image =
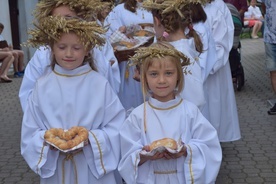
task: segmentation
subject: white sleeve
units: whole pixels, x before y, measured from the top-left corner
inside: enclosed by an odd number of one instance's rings
[[[121,151],[121,153],[122,157],[120,163],[119,161],[118,169],[121,175],[124,179],[126,183],[144,183],[145,181],[148,177],[148,173],[150,172],[150,168],[149,163],[151,162],[146,162],[140,166],[138,166],[139,162],[140,162],[140,158],[139,154],[143,147],[143,140],[141,132],[145,131],[138,126],[137,126],[141,120],[138,119],[136,115],[132,113],[126,120],[123,125],[120,131]]]
[[[188,114],[194,114],[186,119],[190,119],[191,129],[191,135],[183,135],[182,140],[185,144],[187,148],[187,156],[185,160],[184,167],[185,173],[186,183],[207,183],[205,184],[215,183],[215,181],[219,171],[222,158],[222,152],[219,140],[216,131],[213,127],[200,112],[199,110],[191,111],[192,107],[188,110]]]
[[[44,136],[46,129],[45,125],[43,123],[42,117],[39,106],[37,103],[38,95],[37,90],[34,89],[34,91],[30,97],[28,103],[26,110],[24,114],[23,119],[21,133],[21,153],[27,163],[32,170],[43,178],[47,178],[52,176],[55,172],[57,165],[57,160],[59,155],[59,151],[50,150],[49,147],[45,145],[44,140]]]
[[[25,71],[23,79],[20,88],[19,93],[19,97],[21,105],[23,111],[24,113],[27,105],[27,103],[28,99],[31,93],[35,86],[36,81],[44,74],[47,69],[47,66],[50,70],[50,50],[47,49],[43,47],[42,47],[38,50],[37,50],[27,65],[25,69]]]

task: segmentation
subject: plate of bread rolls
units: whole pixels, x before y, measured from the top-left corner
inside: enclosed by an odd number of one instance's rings
[[[180,152],[184,145],[181,141],[177,141],[173,139],[169,138],[164,138],[153,141],[149,146],[150,146],[150,151],[148,152],[144,150],[141,151],[141,154],[151,156],[155,154],[157,152],[169,151],[171,153],[176,153]]]
[[[63,152],[67,152],[75,150],[83,147],[88,140],[88,132],[86,128],[79,126],[75,126],[67,130],[65,130],[61,128],[52,128],[46,131],[44,135],[45,142],[59,150]]]

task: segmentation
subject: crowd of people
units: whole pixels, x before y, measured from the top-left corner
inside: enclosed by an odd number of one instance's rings
[[[96,0],[40,0],[34,12],[35,22],[26,45],[38,48],[26,67],[19,93],[20,102],[24,113],[22,122],[21,141],[21,153],[30,168],[41,177],[41,183],[128,183],[180,183],[203,183],[214,184],[219,171],[222,158],[221,142],[238,141],[241,137],[237,109],[229,62],[229,53],[232,48],[234,36],[234,27],[230,11],[223,0],[123,0],[119,2]],[[73,127],[84,127],[88,133],[88,140],[70,150],[62,150],[57,145],[49,143],[44,137],[45,133],[51,130],[62,130],[63,134],[54,136],[59,141],[67,143],[66,132]],[[142,25],[148,25],[153,34],[153,44],[135,47],[134,31],[143,29]],[[135,52],[121,61],[116,57],[114,39],[123,39],[118,42],[131,44]],[[178,146],[173,149],[162,147],[151,149],[152,142],[172,138]],[[6,68],[10,66],[15,58],[13,54],[5,59]],[[4,70],[0,80],[9,80]]]

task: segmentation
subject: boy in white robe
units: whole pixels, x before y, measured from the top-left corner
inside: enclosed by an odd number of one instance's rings
[[[91,1],[89,0],[74,1],[66,0],[43,0],[38,3],[35,11],[35,15],[39,23],[39,20],[50,15],[73,16],[79,16],[85,19],[91,19],[96,10],[101,8],[101,2],[96,0]],[[51,56],[49,48],[40,47],[35,53],[31,59],[26,67],[24,77],[20,88],[19,95],[20,100],[23,112],[24,112],[26,107],[28,98],[30,95],[35,85],[36,80],[47,73],[49,70]],[[114,57],[113,49],[110,42],[106,40],[105,44],[102,46],[94,48],[91,52],[99,73],[103,75],[109,82],[116,93],[120,92],[119,91],[120,81],[120,75],[119,71],[118,62],[115,56]]]
[[[110,183],[116,183],[116,169],[120,158],[119,139],[119,129],[125,118],[125,111],[116,95],[108,82],[104,77],[97,73],[89,52],[96,45],[103,45],[104,39],[99,35],[105,32],[96,22],[88,22],[74,18],[65,18],[58,16],[50,16],[41,21],[38,29],[30,31],[32,37],[29,41],[30,46],[38,46],[47,45],[51,48],[53,56],[53,60],[51,64],[51,71],[36,81],[36,85],[28,101],[28,105],[24,114],[22,125],[21,146],[21,153],[31,169],[41,177],[41,183],[64,184],[78,183],[83,184],[97,183],[101,184]],[[52,146],[45,142],[44,135],[46,131],[52,128],[59,128],[67,130],[74,126],[80,126],[85,128],[89,133],[87,143],[75,150],[61,150],[58,145]]]
[[[120,131],[122,159],[119,164],[118,169],[121,175],[127,183],[164,184],[169,184],[202,183],[206,184],[215,183],[216,178],[221,164],[222,154],[220,145],[216,131],[213,127],[194,104],[180,97],[179,94],[183,88],[183,67],[189,63],[188,57],[176,50],[169,44],[159,42],[147,48],[139,49],[136,55],[131,58],[134,63],[140,65],[141,69],[141,79],[143,86],[144,94],[149,94],[149,100],[133,110],[124,123]],[[178,148],[175,150],[156,148],[160,151],[150,150],[151,143],[162,138],[170,138],[179,142]]]

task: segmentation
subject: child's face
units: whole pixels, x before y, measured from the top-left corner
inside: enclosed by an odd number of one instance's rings
[[[149,67],[147,72],[146,75],[146,80],[149,88],[152,92],[153,93],[152,97],[160,101],[165,102],[174,99],[175,97],[174,89],[176,88],[177,82],[177,69],[175,63],[169,60],[166,60],[166,58],[162,58],[164,59],[159,59],[153,62],[151,66]]]
[[[61,37],[59,41],[55,42],[53,46],[53,53],[57,63],[62,67],[70,70],[74,69],[82,65],[84,60],[84,58],[88,53],[85,48],[83,44],[79,41],[79,37],[74,33],[64,33]]]
[[[52,16],[59,16],[68,17],[66,16],[72,17],[76,17],[77,15],[75,12],[70,10],[69,6],[63,5],[61,6],[60,6],[56,8],[54,8],[52,12]]]

